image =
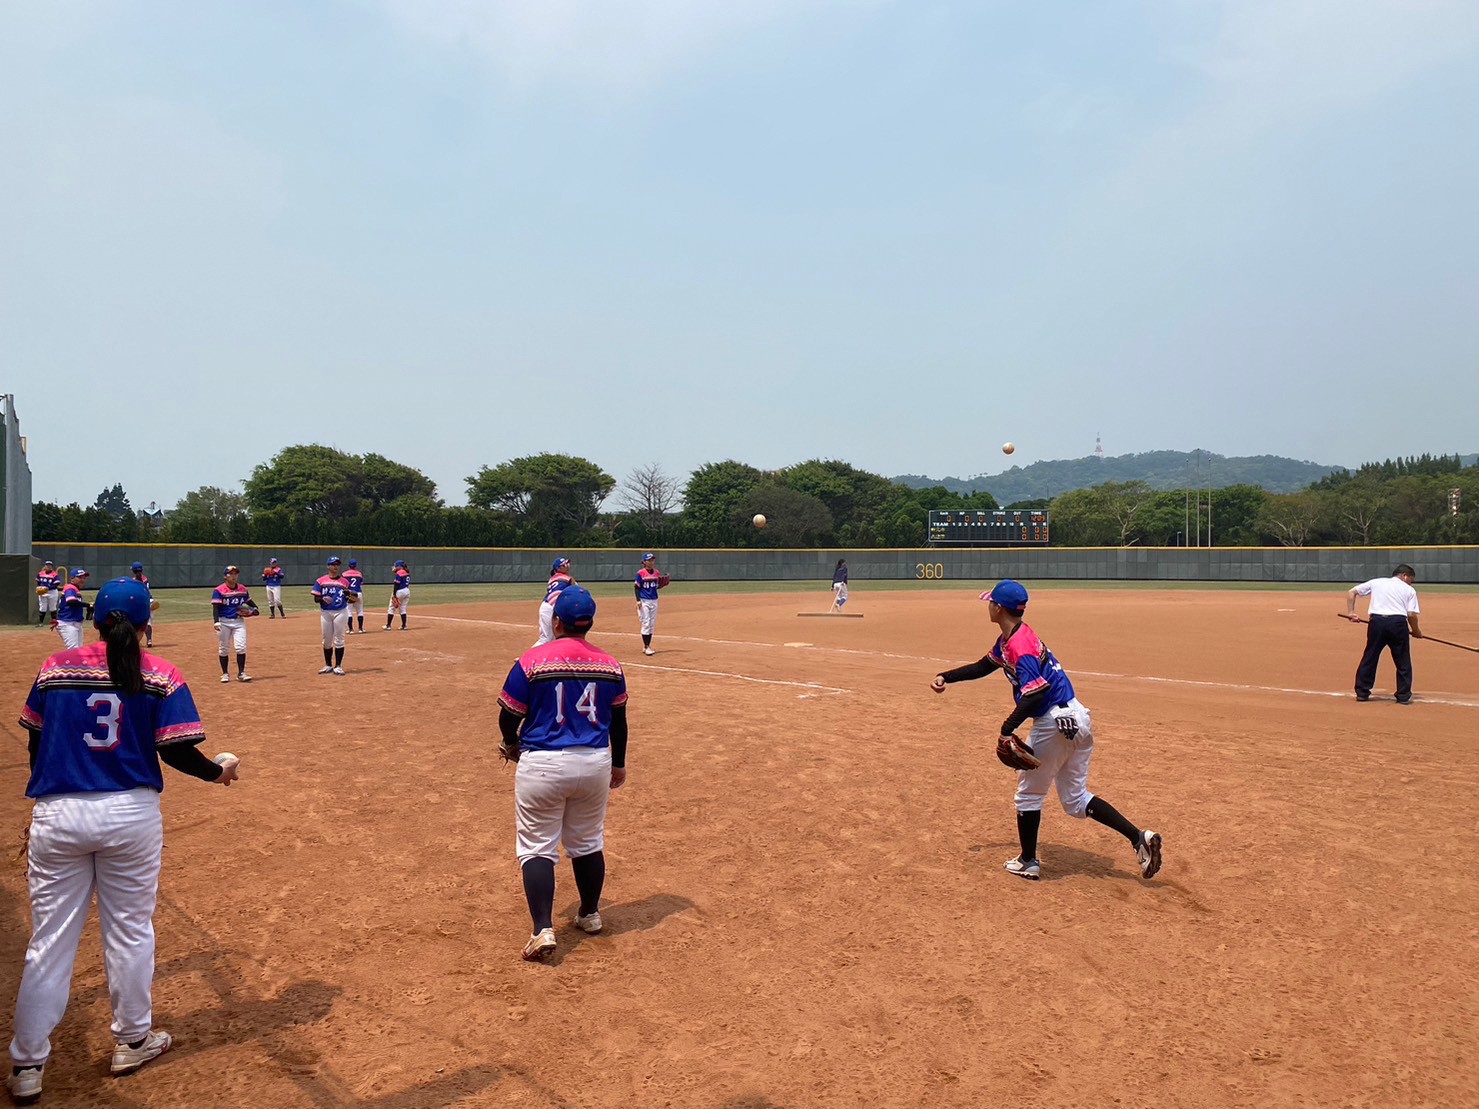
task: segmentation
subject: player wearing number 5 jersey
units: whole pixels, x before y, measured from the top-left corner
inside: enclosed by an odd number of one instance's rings
[[[95,892],[113,1019],[112,1073],[131,1073],[172,1046],[169,1033],[152,1029],[153,925],[162,849],[160,761],[201,779],[228,785],[238,777],[236,760],[210,761],[197,748],[205,734],[185,679],[169,662],[141,651],[140,640],[150,617],[149,592],[142,584],[123,579],[106,583],[97,596],[94,621],[102,641],[53,655],[43,663],[19,720],[29,734],[30,775],[25,794],[34,799],[27,852],[32,931],[16,1004],[8,1088],[18,1104],[34,1101],[42,1092],[43,1069],[52,1051],[50,1037],[65,1012],[78,944]]]
[[[1143,878],[1152,878],[1161,867],[1161,835],[1135,827],[1108,802],[1088,792],[1087,781],[1094,740],[1090,711],[1077,700],[1072,684],[1062,666],[1022,618],[1029,597],[1026,588],[1007,579],[980,597],[988,602],[990,618],[1001,631],[990,651],[977,662],[938,674],[930,684],[936,693],[944,693],[947,684],[980,678],[1000,669],[1011,684],[1016,707],[999,728],[1002,737],[1010,737],[1023,722],[1033,720],[1027,743],[1040,766],[1017,771],[1016,808],[1021,854],[1004,865],[1008,872],[1033,881],[1040,877],[1037,844],[1043,802],[1050,788],[1055,788],[1064,810],[1074,818],[1089,817],[1123,834],[1136,850]]]
[[[404,561],[398,559],[393,565],[392,593],[387,608],[387,618],[384,630],[390,631],[394,614],[398,612],[400,616],[400,630],[406,630],[411,583],[409,571]]]
[[[552,642],[527,650],[512,667],[499,697],[503,752],[516,760],[515,795],[517,852],[534,932],[522,952],[526,960],[541,960],[552,954],[557,945],[553,923],[556,866],[561,843],[570,859],[580,903],[573,923],[584,932],[594,935],[602,930],[599,903],[605,877],[604,824],[609,790],[621,787],[626,778],[627,692],[621,663],[585,640],[597,612],[595,602],[586,589],[571,585],[559,592],[554,605]]]

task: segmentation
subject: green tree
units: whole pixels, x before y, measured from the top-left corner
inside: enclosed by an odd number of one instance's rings
[[[32,508],[32,533],[34,542],[54,542],[65,541],[64,528],[64,511],[61,505],[50,502],[34,502]]]
[[[503,512],[551,543],[562,544],[592,527],[599,517],[601,504],[615,486],[615,479],[587,459],[549,453],[514,459],[495,467],[483,466],[477,474],[467,477],[469,503],[475,507]]]
[[[163,530],[163,537],[166,542],[179,543],[215,543],[227,541],[234,519],[247,516],[246,499],[242,493],[209,486],[186,493],[168,515]]]
[[[270,512],[278,509],[323,519],[342,519],[359,512],[363,479],[362,461],[356,456],[316,444],[285,447],[267,463],[257,465],[245,483],[245,499],[252,513]]]
[[[105,488],[98,496],[95,501],[95,507],[106,512],[115,520],[119,520],[126,516],[133,516],[133,510],[124,489],[119,482],[110,488]]]
[[[442,503],[437,496],[435,483],[419,470],[374,453],[368,453],[362,457],[359,495],[374,508],[384,507],[401,498],[412,496],[419,497],[437,507]]]
[[[765,482],[748,491],[735,510],[730,522],[736,529],[748,529],[751,544],[784,547],[810,546],[826,544],[830,540],[834,524],[832,513],[821,499],[776,482]],[[755,529],[750,522],[757,513],[767,518],[766,529]]]
[[[1259,486],[1244,484],[1235,484],[1216,489],[1211,492],[1214,534],[1214,544],[1225,546],[1258,545],[1258,540],[1256,523],[1269,494]]]
[[[1320,498],[1312,492],[1293,494],[1272,494],[1267,497],[1253,526],[1260,538],[1287,547],[1305,547],[1315,537],[1323,509]]]
[[[1068,492],[1054,498],[1049,509],[1054,543],[1065,546],[1109,546],[1114,544],[1117,534],[1116,526],[1106,511],[1103,497],[1095,489],[1081,489]]]
[[[744,497],[765,478],[761,470],[747,464],[731,460],[717,463],[707,463],[692,472],[685,487],[683,497],[684,515],[694,522],[714,528],[725,529],[733,526],[737,511]]]

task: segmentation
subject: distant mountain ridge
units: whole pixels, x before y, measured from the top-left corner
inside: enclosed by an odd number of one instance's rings
[[[1108,482],[1144,481],[1156,490],[1174,490],[1196,485],[1196,452],[1166,450],[1099,458],[1093,455],[1074,459],[1046,460],[1011,468],[999,474],[982,474],[968,478],[935,478],[919,475],[901,475],[891,479],[913,488],[941,487],[962,494],[983,490],[991,493],[1003,505],[1019,501],[1054,497],[1063,493]],[[1296,493],[1328,474],[1348,468],[1270,455],[1229,457],[1201,451],[1202,483],[1217,488],[1239,484],[1257,485],[1272,493]]]

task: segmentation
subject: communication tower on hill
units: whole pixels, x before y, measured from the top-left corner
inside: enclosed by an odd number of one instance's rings
[[[1094,450],[1094,457],[1102,461],[1104,457],[1104,451],[1102,445],[1101,436],[1096,434],[1096,444]]]

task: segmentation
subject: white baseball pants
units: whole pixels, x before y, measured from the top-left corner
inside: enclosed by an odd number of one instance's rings
[[[281,586],[270,586],[265,586],[268,603],[270,607],[277,607],[281,605],[281,599],[282,591]]]
[[[846,582],[835,582],[832,587],[834,592],[834,606],[840,608],[845,605],[848,598],[848,587]]]
[[[388,603],[387,612],[388,617],[393,613],[408,614],[410,589],[401,589],[393,592],[393,598],[399,600],[400,604],[399,609],[392,603]]]
[[[105,965],[114,1018],[111,1031],[117,1041],[131,1042],[144,1036],[151,1030],[155,940],[152,918],[155,909],[162,848],[162,824],[159,793],[146,787],[125,792],[60,794],[38,798],[32,813],[28,859],[32,930],[16,1005],[15,1029],[9,1052],[15,1066],[44,1064],[52,1050],[49,1037],[66,1010],[76,952],[95,889],[97,898]]]
[[[54,613],[58,611],[59,603],[59,593],[55,591],[51,591],[43,595],[38,595],[38,611],[42,613]]]
[[[1064,708],[1054,708],[1034,721],[1027,740],[1042,764],[1035,770],[1019,771],[1015,799],[1017,812],[1040,811],[1049,790],[1055,786],[1062,808],[1072,817],[1085,818],[1087,805],[1093,796],[1086,787],[1093,746],[1092,722],[1089,710],[1075,698]],[[1058,725],[1059,718],[1070,718],[1077,727],[1077,733],[1072,739],[1065,735]]]
[[[646,635],[652,635],[654,628],[658,605],[658,599],[640,599],[638,605],[641,634]]]
[[[515,809],[518,859],[520,863],[539,856],[557,862],[561,843],[569,857],[578,858],[604,849],[604,819],[610,789],[611,749],[582,747],[551,751],[525,750],[519,758],[515,779]]]
[[[84,624],[80,622],[59,622],[56,629],[63,643],[65,649],[71,649],[80,648],[83,644]]]
[[[322,644],[324,648],[341,648],[345,646],[345,639],[348,620],[348,609],[333,610],[321,609],[321,620]]]
[[[230,657],[232,653],[241,654],[247,651],[247,635],[244,619],[222,619],[217,630],[219,657],[224,658]]]
[[[538,620],[538,638],[534,646],[540,646],[553,641],[555,637],[552,625],[554,609],[552,604],[545,602],[541,602]]]
[[[349,595],[346,611],[352,616],[357,616],[362,617],[364,612],[364,604],[362,592]]]

